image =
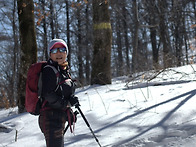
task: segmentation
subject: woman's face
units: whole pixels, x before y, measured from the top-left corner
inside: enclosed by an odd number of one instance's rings
[[[66,50],[65,52],[61,52],[58,50],[57,49],[57,53],[50,53],[50,56],[52,60],[58,62],[59,65],[63,64],[66,60],[67,56]],[[61,44],[58,44],[54,45],[55,46],[51,49],[59,48],[63,48],[65,47]]]

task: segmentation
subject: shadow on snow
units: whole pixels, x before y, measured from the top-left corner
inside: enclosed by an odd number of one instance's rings
[[[162,127],[165,131],[167,128],[168,127],[163,124],[171,117],[172,113],[173,114],[182,106],[195,95],[196,95],[196,90],[193,90],[188,92],[175,97],[168,100],[152,106],[137,112],[137,113],[132,114],[125,117],[115,122],[103,127],[103,128],[96,130],[96,132],[99,132],[107,128],[113,127],[114,126],[118,124],[131,118],[143,113],[152,109],[161,105],[166,104],[168,103],[176,100],[186,96],[175,108],[168,112],[166,116],[162,118],[159,122],[153,125],[134,136],[131,137],[127,139],[121,140],[123,141],[119,141],[116,143],[114,143],[113,147],[116,147],[126,143],[132,141],[137,138],[151,130],[158,127]]]

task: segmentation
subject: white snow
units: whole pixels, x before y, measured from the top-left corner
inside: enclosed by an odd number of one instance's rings
[[[196,65],[188,65],[177,68],[170,68],[159,74],[152,71],[147,73],[144,73],[137,77],[134,81],[130,81],[128,77],[121,77],[113,79],[112,85],[99,86],[97,85],[92,86],[88,86],[82,89],[78,89],[76,94],[79,98],[81,105],[81,109],[95,134],[101,146],[106,147],[195,147],[196,145],[196,77],[195,73]],[[17,108],[13,108],[11,109],[4,109],[0,110],[0,146],[5,147],[45,147],[45,142],[44,137],[39,128],[38,123],[38,116],[34,116],[28,113],[17,114]],[[85,147],[89,146],[98,147],[98,144],[80,114],[79,113],[75,129],[74,134],[71,134],[69,128],[64,137],[64,146],[69,147]],[[157,76],[155,78],[147,82],[147,79]]]

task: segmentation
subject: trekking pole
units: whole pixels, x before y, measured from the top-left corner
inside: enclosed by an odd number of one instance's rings
[[[102,147],[100,143],[99,142],[99,141],[96,137],[91,127],[90,126],[90,125],[84,115],[79,106],[79,105],[74,106],[77,108],[80,113],[86,124],[89,128],[91,132],[93,135],[93,136],[100,147]]]
[[[66,128],[64,130],[63,135],[64,135],[69,127],[69,124],[67,124]]]

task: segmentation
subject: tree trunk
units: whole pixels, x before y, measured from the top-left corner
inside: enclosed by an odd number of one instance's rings
[[[50,3],[50,21],[51,35],[52,39],[56,38],[55,37],[54,23],[53,19],[54,21],[54,11],[53,4],[53,0],[51,0]]]
[[[182,27],[184,20],[183,15],[182,11],[183,13],[183,6],[182,2],[177,1],[179,0],[174,0],[173,3],[173,9],[174,23],[173,21],[174,27],[173,31],[174,37],[175,42],[174,43],[176,55],[176,65],[180,67],[183,62],[182,56],[183,56],[182,50],[183,42],[183,38],[185,31],[184,33],[180,33],[183,32],[183,25]]]
[[[21,46],[21,60],[20,65],[19,76],[18,103],[18,112],[21,113],[25,111],[25,88],[27,72],[28,69],[31,64],[36,62],[37,60],[37,49],[35,32],[34,19],[34,7],[33,0],[17,0],[18,9],[19,21],[20,40]]]
[[[148,25],[149,23],[150,40],[152,48],[152,52],[153,64],[153,69],[157,69],[161,68],[159,66],[158,60],[159,60],[158,56],[159,52],[158,44],[158,40],[157,37],[158,39],[157,27],[158,29],[157,22],[158,24],[157,19],[158,17],[157,16],[158,12],[157,14],[157,6],[155,1],[153,0],[146,0],[144,4],[146,7],[147,17],[148,15],[147,19]]]
[[[45,5],[46,5],[45,0],[41,0],[43,13],[44,13],[43,24],[43,28],[44,32],[43,37],[43,51],[44,57],[43,55],[42,60],[48,60],[49,56],[48,49],[47,48],[48,44],[47,39],[47,24],[46,20]]]
[[[85,23],[86,27],[86,37],[85,41],[86,47],[86,52],[85,56],[86,60],[85,70],[86,74],[86,83],[87,85],[90,84],[90,58],[91,60],[90,55],[91,55],[90,48],[90,42],[91,38],[90,33],[89,22],[90,24],[89,19],[89,5],[87,2],[86,7],[86,12],[85,10],[86,16],[86,25]]]
[[[123,76],[124,74],[124,69],[123,56],[122,43],[121,38],[122,40],[121,33],[121,28],[122,30],[120,23],[121,20],[119,15],[117,14],[116,18],[117,22],[116,33],[117,31],[117,54],[118,52],[117,61],[118,59],[117,64],[117,76]]]
[[[69,6],[69,1],[67,0],[65,0],[66,6],[66,16],[67,20],[66,18],[67,25],[66,23],[67,27],[67,34],[66,32],[67,36],[67,45],[69,49],[68,60],[69,65],[71,66],[71,57],[72,51],[70,43],[70,21]]]
[[[123,9],[122,7],[123,11],[123,26],[124,30],[123,28],[124,32],[125,45],[126,51],[126,74],[130,74],[130,56],[129,58],[130,54],[130,49],[129,45],[128,32],[127,18],[127,14],[126,3],[125,1],[121,1],[123,2]]]
[[[77,55],[78,59],[79,71],[78,69],[79,73],[79,81],[82,87],[83,85],[84,87],[84,75],[83,64],[84,66],[83,62],[82,57],[83,59],[83,53],[82,38],[82,33],[81,18],[81,14],[80,16],[81,11],[79,10],[81,10],[80,5],[77,9],[77,24],[78,32],[77,30],[78,34],[77,36],[78,38],[77,37],[78,43],[78,53]]]
[[[150,36],[152,48],[153,60],[153,68],[158,69],[159,68],[158,57],[158,53],[159,51],[157,45],[157,38],[156,40],[157,34],[156,36],[157,32],[155,27],[151,27],[150,30]],[[150,25],[154,25],[155,23],[155,22],[154,18],[150,18]]]
[[[18,62],[17,63],[18,59],[18,43],[17,28],[16,23],[15,14],[17,10],[16,3],[18,1],[14,0],[13,15],[12,25],[13,30],[14,46],[13,63],[14,61],[13,66],[13,70],[11,89],[11,101],[10,103],[12,107],[15,106],[16,106],[15,99],[16,101],[17,87],[17,81],[19,81],[15,79],[17,79],[17,74],[16,74]]]
[[[194,15],[193,18],[196,18],[196,4],[193,0],[192,3]],[[195,37],[196,35],[196,27],[193,28],[194,34]],[[194,22],[193,23],[194,25]]]
[[[111,51],[112,37],[112,33],[110,19],[108,7],[109,7],[108,1],[98,0],[93,0],[93,18],[94,28],[93,32],[94,38],[94,44],[93,59],[91,77],[91,84],[103,84],[101,85],[107,84],[111,84]]]
[[[171,67],[173,63],[172,60],[171,54],[170,41],[166,24],[167,22],[165,18],[165,9],[167,9],[166,2],[166,1],[159,0],[159,18],[160,20],[159,25],[160,37],[163,47],[163,58],[164,68],[166,68]]]
[[[137,72],[138,68],[139,65],[137,61],[139,56],[138,55],[138,39],[139,27],[138,12],[138,8],[137,1],[135,0],[133,0],[133,9],[134,21],[134,25],[133,40],[133,44],[132,42],[133,47],[132,62],[132,72]]]

